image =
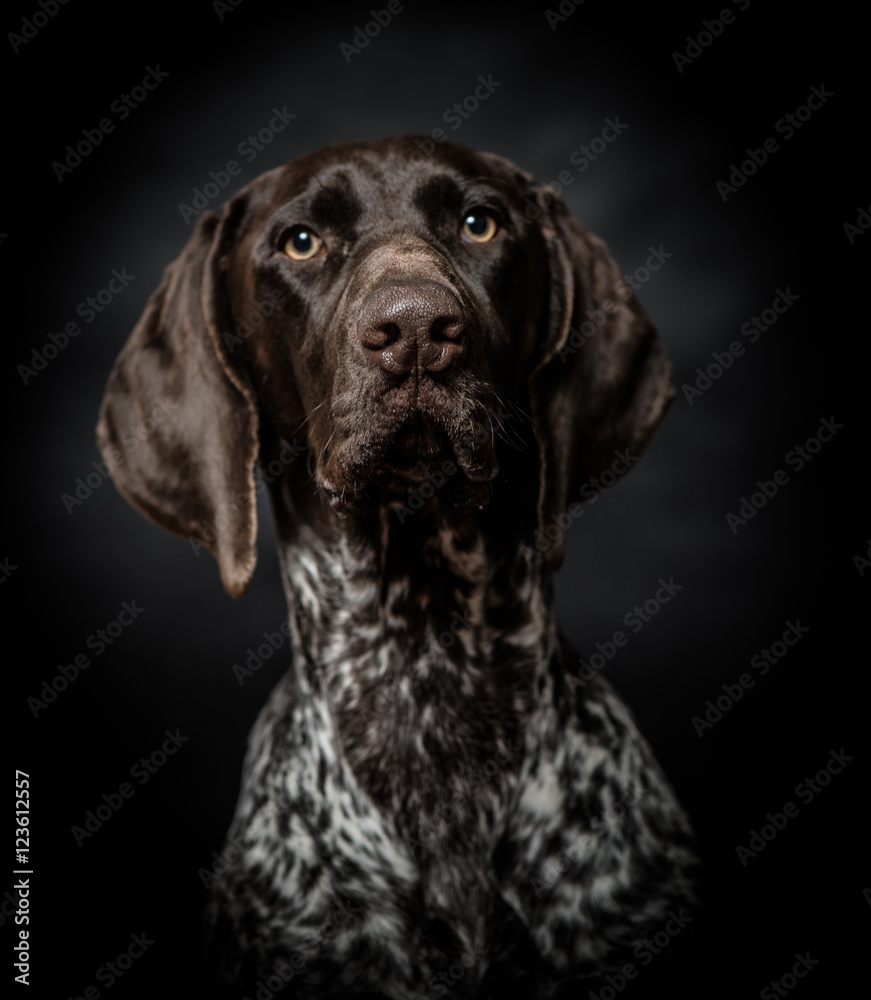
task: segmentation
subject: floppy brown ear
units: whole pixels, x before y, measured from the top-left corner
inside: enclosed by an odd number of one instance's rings
[[[551,201],[541,220],[551,268],[550,327],[541,357],[530,378],[530,395],[542,463],[539,514],[541,532],[555,544],[547,546],[546,563],[556,570],[564,556],[566,515],[572,504],[582,503],[613,483],[634,464],[652,438],[674,397],[670,365],[655,329],[620,274],[603,241],[586,230],[551,191],[539,191],[539,197]]]
[[[234,597],[242,596],[251,579],[256,561],[256,531],[255,467],[258,451],[258,416],[248,375],[231,363],[220,334],[232,327],[225,271],[242,205],[232,201],[221,218],[213,213],[203,215],[182,254],[168,269],[118,359],[107,386],[97,429],[98,444],[119,490],[134,506],[159,525],[209,549],[217,559],[224,588]]]

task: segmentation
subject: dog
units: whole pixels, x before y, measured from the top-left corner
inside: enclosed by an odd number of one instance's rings
[[[228,868],[213,884],[207,916],[216,981],[231,990],[308,997],[544,996],[615,967],[693,900],[696,861],[691,826],[627,709],[601,676],[577,682],[577,661],[554,619],[552,576],[564,555],[566,529],[584,501],[633,465],[655,433],[674,395],[664,346],[600,239],[585,230],[557,195],[503,157],[446,142],[424,156],[412,135],[327,146],[262,175],[228,202],[221,213],[205,212],[180,257],[169,267],[111,373],[98,424],[98,442],[120,492],[155,523],[213,552],[228,594],[240,598],[255,572],[256,493],[268,486],[288,604],[293,666],[272,693],[251,735],[237,809],[227,843]],[[160,400],[172,412],[142,440],[130,434]]]

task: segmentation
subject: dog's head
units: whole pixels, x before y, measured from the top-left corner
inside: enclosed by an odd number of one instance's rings
[[[583,484],[612,466],[619,453],[641,454],[673,396],[667,361],[657,336],[601,241],[581,227],[557,197],[507,160],[446,143],[424,156],[411,136],[330,146],[265,174],[227,203],[222,214],[205,213],[180,258],[171,265],[115,365],[97,429],[99,444],[121,492],[159,525],[207,545],[218,559],[225,588],[238,597],[254,573],[256,528],[255,471],[261,440],[303,441],[313,463],[311,481],[335,513],[397,502],[450,461],[457,470],[436,501],[455,506],[486,504],[492,490],[513,488],[497,480],[503,436],[534,441],[531,468],[538,481],[538,518],[545,526],[579,500]],[[561,560],[562,542],[548,550],[552,567]],[[159,406],[171,416],[158,422],[152,415]],[[518,424],[505,434],[505,412]]]

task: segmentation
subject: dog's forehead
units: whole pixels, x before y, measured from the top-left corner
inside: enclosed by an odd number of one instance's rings
[[[497,193],[511,200],[518,197],[525,175],[506,161],[490,154],[482,154],[453,143],[426,146],[420,137],[397,137],[393,139],[366,143],[348,143],[327,147],[290,162],[278,171],[270,202],[274,211],[291,204],[297,204],[324,214],[341,213],[345,218],[370,212],[403,213],[412,208],[424,209],[435,202],[460,205],[469,195]]]

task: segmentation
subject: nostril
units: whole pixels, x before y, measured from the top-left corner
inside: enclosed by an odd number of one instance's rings
[[[437,317],[432,323],[429,333],[431,341],[450,341],[455,342],[460,340],[464,333],[464,325],[462,321],[459,317]]]
[[[383,323],[380,329],[383,333],[385,338],[383,346],[390,346],[400,339],[402,334],[399,326],[395,323],[391,322]]]
[[[363,329],[360,334],[361,343],[367,349],[379,351],[396,343],[401,337],[401,331],[398,325],[392,322],[385,322],[380,324],[369,326]]]

